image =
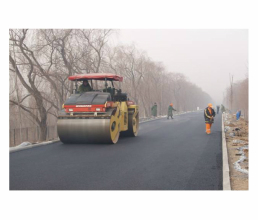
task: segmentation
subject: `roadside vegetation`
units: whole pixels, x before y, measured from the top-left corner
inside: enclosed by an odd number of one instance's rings
[[[232,75],[230,78],[230,86],[227,88],[224,99],[224,104],[226,107],[226,111],[224,114],[224,120],[226,141],[228,154],[228,159],[230,172],[231,190],[249,190],[249,120],[248,91],[248,78],[247,74],[245,79],[234,83]],[[237,112],[241,112],[241,117],[237,118]]]
[[[230,85],[226,90],[224,94],[224,98],[223,103],[230,113],[235,114],[236,114],[237,111],[241,111],[241,114],[246,121],[250,120],[249,119],[249,108],[248,99],[249,101],[248,92],[249,87],[248,84],[248,74],[246,74],[244,80],[241,80],[237,82],[234,82],[233,77],[232,75],[230,78]]]

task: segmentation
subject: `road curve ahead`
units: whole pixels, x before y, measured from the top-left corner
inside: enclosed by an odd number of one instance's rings
[[[139,136],[135,138],[120,138],[117,144],[113,145],[79,145],[71,144],[65,145],[59,142],[53,144],[10,153],[10,190],[222,190],[222,182],[221,115],[217,115],[210,135],[206,135],[204,120],[202,111],[175,116],[173,120],[162,119],[148,122],[140,124],[140,129]]]

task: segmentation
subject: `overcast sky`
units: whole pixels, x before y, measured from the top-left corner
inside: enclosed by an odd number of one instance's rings
[[[234,81],[244,79],[248,70],[248,31],[245,29],[234,30],[228,29],[215,30],[217,29],[190,30],[176,29],[154,29],[150,30],[146,29],[139,29],[135,30],[131,29],[121,29],[115,38],[115,42],[123,44],[130,44],[134,43],[138,49],[144,50],[155,61],[162,61],[168,71],[182,73],[192,82],[200,87],[212,97],[216,104],[221,104],[223,97],[223,93],[229,84],[229,73],[234,75]]]

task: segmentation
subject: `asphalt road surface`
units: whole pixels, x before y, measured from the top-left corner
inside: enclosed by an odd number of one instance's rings
[[[174,120],[161,119],[143,123],[140,124],[139,136],[134,138],[123,137],[119,139],[118,143],[114,145],[82,145],[71,144],[65,145],[60,142],[52,144],[19,151],[10,153],[10,190],[222,190],[222,163],[221,114],[216,115],[211,134],[207,135],[205,132],[205,127],[203,111],[174,116]]]

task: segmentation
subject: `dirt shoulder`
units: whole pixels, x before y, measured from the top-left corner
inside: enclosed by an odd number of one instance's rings
[[[231,189],[234,190],[248,190],[248,181],[249,161],[249,157],[248,134],[248,122],[243,119],[241,116],[239,120],[236,120],[236,116],[234,114],[224,113],[224,120],[225,134],[227,146],[230,173]]]

